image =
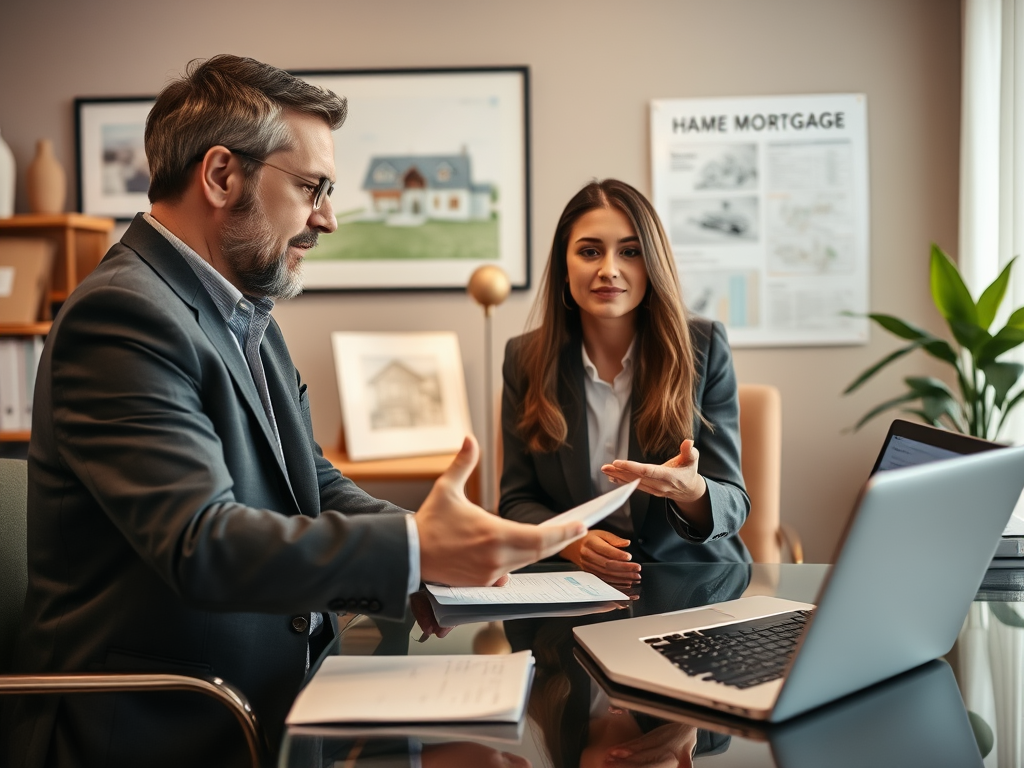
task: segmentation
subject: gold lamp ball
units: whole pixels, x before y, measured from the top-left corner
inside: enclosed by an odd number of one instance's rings
[[[511,287],[509,279],[502,269],[494,265],[484,265],[474,271],[469,281],[467,289],[470,295],[483,307],[488,308],[499,305],[508,297]]]

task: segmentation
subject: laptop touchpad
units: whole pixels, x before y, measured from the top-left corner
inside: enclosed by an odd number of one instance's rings
[[[734,621],[736,617],[724,611],[710,608],[707,609],[688,611],[677,614],[674,617],[680,629],[686,629],[705,626],[720,623],[724,621]]]

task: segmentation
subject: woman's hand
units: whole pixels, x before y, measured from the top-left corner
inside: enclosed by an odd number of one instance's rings
[[[695,727],[677,723],[667,723],[635,739],[618,745],[608,750],[605,764],[609,766],[657,766],[661,768],[690,768],[693,764],[692,754],[696,745],[697,731]]]
[[[583,570],[594,574],[608,583],[629,585],[640,580],[640,564],[631,562],[631,554],[623,549],[629,546],[630,541],[609,532],[595,529],[590,531],[582,538],[571,543],[560,552],[561,556],[575,564]]]
[[[624,460],[618,460],[602,466],[602,472],[619,485],[640,479],[638,489],[655,496],[671,499],[682,509],[686,510],[699,503],[707,494],[707,485],[704,479],[698,472],[699,452],[694,446],[692,438],[681,442],[679,454],[660,466]]]

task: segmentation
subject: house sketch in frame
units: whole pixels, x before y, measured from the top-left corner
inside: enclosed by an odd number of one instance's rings
[[[464,148],[460,153],[447,155],[371,156],[361,188],[365,196],[365,208],[339,218],[338,232],[321,237],[321,244],[311,255],[311,259],[356,260],[367,259],[400,261],[457,259],[495,262],[499,257],[499,213],[492,203],[498,197],[496,184],[474,182],[472,175],[472,158]]]
[[[472,433],[462,364],[457,335],[451,332],[334,332],[332,337],[346,447],[349,458],[355,461],[422,455],[453,453],[460,448],[467,434]]]
[[[383,359],[368,357],[363,360],[364,371],[377,369],[366,384],[372,393],[372,409],[370,415],[371,429],[376,430],[440,425],[444,423],[444,414],[440,380],[437,373],[437,360],[428,357]]]
[[[338,230],[320,235],[319,244],[304,260],[305,290],[464,290],[470,276],[480,265],[496,265],[506,272],[514,288],[529,287],[528,70],[523,67],[297,72],[307,82],[347,97],[349,109],[345,124],[334,133],[336,184],[330,199]]]

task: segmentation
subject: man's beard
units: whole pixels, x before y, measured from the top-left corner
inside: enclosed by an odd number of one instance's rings
[[[279,239],[275,234],[253,189],[249,189],[232,212],[221,234],[221,246],[222,256],[234,273],[242,293],[249,296],[279,299],[289,299],[301,294],[303,286],[302,261],[289,270],[287,249],[291,246],[310,248],[317,246],[318,232],[309,229],[287,242],[282,253]]]

